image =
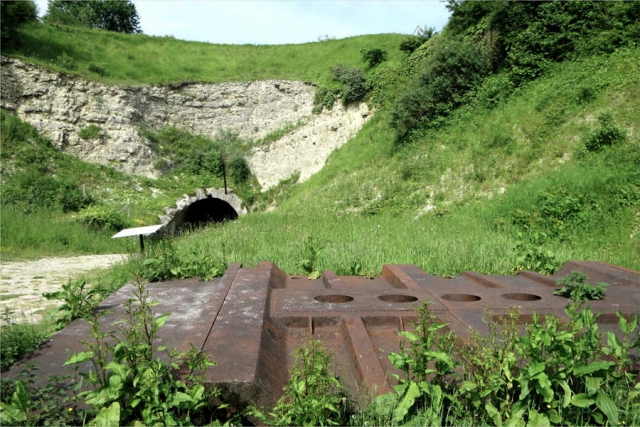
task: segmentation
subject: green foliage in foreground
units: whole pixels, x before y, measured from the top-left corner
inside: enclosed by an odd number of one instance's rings
[[[247,414],[271,425],[343,425],[348,418],[351,425],[398,425],[402,424],[451,425],[636,425],[640,420],[640,386],[632,369],[631,353],[640,347],[640,333],[637,315],[627,318],[618,313],[619,333],[598,331],[598,315],[580,303],[570,303],[565,310],[568,322],[549,314],[542,317],[534,313],[530,321],[524,322],[516,308],[504,316],[486,315],[487,333],[470,331],[470,340],[465,344],[436,317],[427,301],[417,308],[418,322],[400,334],[400,351],[388,356],[397,371],[391,374],[398,383],[391,393],[377,397],[361,412],[350,412],[351,406],[331,368],[331,358],[317,340],[295,350],[290,380],[280,401],[271,409],[250,408]],[[215,389],[204,389],[204,374],[212,364],[203,354],[192,349],[184,354],[170,353],[168,364],[155,358],[157,333],[170,314],[155,316],[143,284],[137,280],[135,297],[125,304],[126,316],[115,331],[104,331],[98,325],[98,314],[86,308],[79,311],[92,323],[93,340],[86,343],[87,351],[73,354],[66,363],[73,364],[92,361],[94,368],[85,378],[96,387],[77,396],[94,409],[82,409],[56,387],[70,378],[50,378],[47,387],[35,389],[30,378],[3,382],[0,417],[3,423],[34,425],[50,422],[72,424],[93,419],[94,425],[120,425],[133,422],[191,425],[206,424],[216,417],[215,410],[225,405],[211,405],[209,398],[216,395]],[[190,373],[184,380],[174,379],[168,368],[178,369],[178,363],[185,363]],[[72,297],[66,309],[73,310]],[[571,281],[575,273],[564,278]]]
[[[346,397],[339,381],[331,372],[331,356],[318,340],[310,340],[308,344],[297,348],[294,352],[294,365],[291,370],[289,383],[284,387],[284,393],[274,408],[266,414],[264,409],[253,407],[249,408],[248,414],[269,425],[313,426],[336,425],[344,425],[346,410]]]
[[[35,349],[54,332],[54,327],[48,323],[44,323],[36,324],[29,321],[32,319],[27,319],[21,318],[8,307],[5,307],[3,312],[0,313],[0,331],[2,338],[2,344],[0,347],[0,371],[4,371],[27,354]]]
[[[393,375],[400,382],[390,394],[378,396],[369,408],[355,417],[354,425],[393,425],[405,424],[438,425],[634,425],[640,421],[640,386],[631,370],[631,351],[640,346],[637,314],[630,321],[618,313],[621,335],[608,331],[606,335],[598,330],[597,314],[572,302],[566,307],[567,323],[549,314],[543,319],[536,313],[525,327],[525,335],[520,335],[519,313],[514,308],[507,317],[498,318],[494,316],[487,318],[488,334],[472,333],[469,345],[455,346],[456,338],[453,332],[441,332],[447,324],[439,323],[425,302],[419,309],[419,320],[414,330],[399,333],[406,343],[398,353],[389,354],[390,360],[404,375]]]
[[[92,362],[93,370],[78,374],[95,389],[81,391],[79,385],[83,382],[73,381],[72,391],[77,394],[76,399],[83,403],[84,408],[63,393],[53,393],[47,396],[43,391],[52,391],[66,379],[50,378],[48,386],[43,389],[34,388],[28,389],[22,379],[10,384],[15,391],[11,394],[3,394],[0,413],[1,424],[22,425],[46,425],[51,422],[75,425],[80,419],[83,425],[109,426],[130,425],[207,425],[212,422],[216,408],[211,400],[219,394],[215,387],[205,386],[207,369],[216,365],[202,352],[192,347],[187,351],[179,353],[174,349],[168,352],[168,363],[157,355],[165,350],[165,346],[158,346],[158,332],[168,318],[170,314],[154,315],[153,308],[159,302],[150,300],[144,284],[138,280],[134,286],[133,297],[125,302],[125,320],[118,322],[117,331],[105,331],[99,324],[99,318],[108,313],[92,311],[88,306],[79,312],[91,325],[92,339],[83,343],[87,350],[70,356],[64,365],[77,365],[88,361]],[[176,379],[173,372],[183,368],[188,372],[185,378]],[[58,405],[58,415],[41,409],[50,407],[51,402]],[[66,307],[71,310],[71,300]]]

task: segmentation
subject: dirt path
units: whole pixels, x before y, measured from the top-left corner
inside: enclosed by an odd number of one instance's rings
[[[76,279],[93,270],[106,268],[125,259],[126,255],[112,254],[108,255],[95,255],[72,257],[45,258],[33,261],[15,262],[1,262],[0,267],[0,314],[4,313],[7,307],[13,314],[13,320],[20,322],[26,321],[33,322],[42,320],[42,314],[46,309],[58,306],[61,302],[48,300],[41,295],[46,292],[54,292],[58,290],[71,279]]]

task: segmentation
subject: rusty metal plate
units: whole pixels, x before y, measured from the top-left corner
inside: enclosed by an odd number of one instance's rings
[[[326,270],[320,278],[313,280],[299,276],[288,276],[271,262],[260,262],[257,268],[241,268],[240,264],[232,264],[222,278],[207,282],[191,279],[148,284],[150,298],[162,301],[155,309],[157,313],[172,313],[161,332],[158,344],[184,351],[192,344],[208,353],[217,364],[208,374],[208,382],[217,384],[223,391],[223,399],[239,407],[251,402],[271,406],[280,396],[293,363],[292,352],[310,338],[319,339],[332,354],[336,372],[354,397],[384,393],[394,385],[389,375],[394,369],[388,359],[389,352],[398,351],[398,332],[410,328],[416,317],[415,306],[429,299],[432,311],[464,340],[468,338],[469,326],[483,333],[487,330],[483,320],[488,310],[497,316],[507,314],[510,308],[519,307],[524,322],[535,312],[565,318],[564,309],[569,300],[553,295],[558,280],[575,270],[587,274],[590,283],[608,282],[605,299],[587,303],[596,312],[603,313],[598,320],[602,331],[617,330],[617,310],[630,317],[640,310],[640,272],[598,262],[567,262],[553,277],[526,271],[514,276],[487,276],[471,271],[450,279],[430,275],[413,265],[385,265],[379,277],[372,279],[356,276],[340,276]],[[38,365],[40,378],[69,373],[62,366],[69,353],[83,350],[80,340],[89,338],[89,325],[84,320],[75,320],[24,361]],[[132,287],[127,285],[102,302],[98,310],[112,309],[113,313],[102,318],[103,327],[113,329],[124,314],[123,303],[132,296]],[[21,368],[18,364],[8,374],[14,377]]]

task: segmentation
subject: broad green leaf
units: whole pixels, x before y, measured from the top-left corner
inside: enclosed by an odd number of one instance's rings
[[[595,399],[591,398],[588,394],[584,393],[580,393],[573,396],[571,400],[571,404],[574,406],[581,407],[588,407],[595,403]]]
[[[90,360],[94,357],[94,353],[91,351],[85,351],[87,352],[83,352],[77,353],[71,356],[64,364],[65,366],[71,364],[76,364],[84,362],[88,360]]]
[[[160,328],[165,324],[168,319],[170,315],[170,313],[166,313],[157,317],[154,321],[154,326],[158,328]]]
[[[547,413],[548,416],[550,421],[555,425],[561,424],[562,420],[562,416],[554,409],[550,409]]]
[[[565,408],[569,405],[571,401],[572,395],[573,394],[567,382],[563,381],[559,383],[563,389],[564,393],[563,398],[563,408]]]
[[[460,391],[461,393],[465,393],[469,391],[475,390],[477,388],[477,384],[472,382],[466,381],[462,383],[460,387]]]
[[[487,413],[492,419],[497,427],[501,427],[502,425],[502,418],[500,413],[489,401],[485,406],[485,411],[486,409]]]
[[[124,379],[127,375],[127,369],[125,365],[113,361],[108,364],[107,363],[106,369],[111,371],[118,376]]]
[[[395,422],[399,422],[404,419],[405,416],[415,403],[415,399],[420,396],[420,391],[418,386],[414,382],[410,382],[405,392],[398,403],[393,416]]]
[[[581,376],[589,374],[603,370],[607,370],[615,364],[614,362],[597,361],[599,362],[593,362],[587,365],[580,366],[574,369],[574,375]]]
[[[424,353],[425,356],[438,360],[446,364],[450,367],[453,367],[453,362],[450,356],[443,352],[435,352],[429,351]]]
[[[418,341],[419,339],[418,335],[413,332],[407,331],[403,331],[398,334],[401,336],[407,338],[410,342]]]
[[[22,381],[18,380],[15,384],[15,390],[12,396],[11,402],[13,406],[17,407],[17,408],[26,413],[29,409],[31,405],[30,394],[28,390]]]
[[[88,424],[89,426],[112,427],[116,427],[120,426],[120,404],[117,402],[113,402],[109,407],[101,409],[93,420]]]
[[[627,330],[628,325],[628,321],[626,319],[618,309],[617,314],[617,315],[619,319],[619,325],[622,332],[626,334],[626,333],[630,333]]]
[[[16,423],[26,421],[27,415],[25,412],[14,406],[0,401],[0,424],[9,426],[18,424]]]
[[[535,376],[536,381],[537,379],[536,389],[539,393],[543,395],[545,402],[551,402],[553,399],[553,391],[551,387],[551,383],[547,375],[543,372],[542,372]]]
[[[526,411],[526,409],[515,405],[514,404],[513,411],[510,416],[506,425],[508,427],[513,427],[521,425],[522,419]]]
[[[186,402],[193,402],[193,401],[192,397],[187,394],[183,392],[176,392],[173,396],[172,405],[178,407],[181,403]]]
[[[596,405],[604,414],[607,418],[610,425],[614,426],[618,426],[618,409],[616,405],[610,397],[602,391],[598,391],[596,401]]]
[[[537,362],[539,363],[534,363],[529,366],[528,372],[530,377],[534,377],[538,374],[544,371],[546,366],[545,367],[545,362]]]
[[[605,423],[603,414],[600,412],[592,412],[592,414],[591,414],[594,419],[596,423],[596,425],[604,425]]]
[[[550,421],[545,415],[540,413],[533,409],[529,410],[529,418],[527,423],[527,427],[531,426],[532,427],[540,427],[551,426]]]
[[[588,376],[590,377],[586,377],[586,386],[587,392],[589,395],[593,395],[600,389],[600,385],[602,384],[603,379],[599,377],[594,377]]]
[[[320,277],[321,275],[322,274],[318,271],[313,271],[308,275],[308,279],[310,280],[314,280]]]

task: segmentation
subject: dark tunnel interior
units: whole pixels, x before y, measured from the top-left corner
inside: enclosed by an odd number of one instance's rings
[[[201,227],[211,222],[221,222],[227,220],[232,220],[237,218],[238,214],[230,204],[220,199],[209,197],[205,199],[199,200],[189,206],[186,211],[180,228],[192,228]]]

